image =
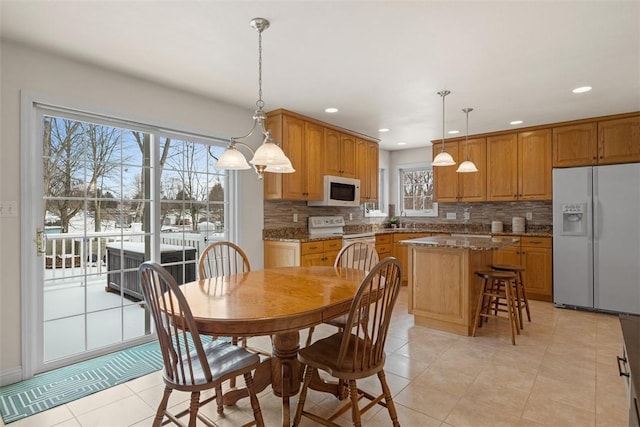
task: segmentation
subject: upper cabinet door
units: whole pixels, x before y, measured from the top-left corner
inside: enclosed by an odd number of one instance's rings
[[[340,165],[341,133],[332,129],[325,128],[324,133],[325,142],[324,163],[324,175],[340,176],[341,164]]]
[[[518,199],[523,200],[552,200],[552,134],[551,129],[536,130],[538,131],[523,132],[518,134],[518,163],[519,167],[518,186]]]
[[[340,155],[341,171],[340,176],[351,178],[356,178],[357,174],[356,153],[356,138],[350,135],[342,134],[341,139],[341,148]]]
[[[356,138],[350,135],[341,133],[337,131],[327,128],[325,131],[325,151],[324,158],[325,162],[324,169],[326,175],[340,176],[352,178],[356,178],[357,174],[356,153]]]
[[[457,167],[460,161],[460,154],[458,148],[458,141],[449,141],[444,144],[445,151],[451,155],[458,164],[451,166],[433,166],[434,182],[435,198],[437,202],[459,202],[458,175],[456,172]],[[442,143],[433,146],[433,158],[442,151]]]
[[[516,133],[487,137],[487,201],[508,201],[517,199],[518,189],[518,137]]]
[[[640,116],[625,118],[598,122],[598,163],[601,164],[636,162],[640,161]]]
[[[378,170],[379,156],[377,143],[356,138],[356,152],[357,174],[356,178],[360,179],[360,198],[361,202],[372,202],[377,200],[378,194]]]
[[[322,172],[324,169],[324,146],[325,140],[323,127],[309,122],[305,122],[305,150],[304,154],[305,160],[304,166],[306,170],[305,172],[306,186],[306,192],[305,196],[306,200],[321,200],[323,197],[323,176]]]
[[[595,165],[597,161],[597,122],[579,124],[557,127],[553,127],[553,167],[566,167]]]
[[[379,146],[377,142],[367,141],[367,153],[368,167],[366,173],[368,173],[369,179],[369,192],[367,201],[372,202],[378,200],[379,178]]]
[[[283,136],[282,143],[282,148],[290,160],[296,172],[292,173],[282,174],[283,186],[283,198],[293,200],[306,200],[306,181],[305,177],[306,171],[304,152],[305,121],[297,118],[284,115],[282,121]]]
[[[467,154],[469,158],[476,166],[479,172],[467,173],[457,173],[458,179],[459,196],[461,201],[476,202],[486,200],[486,138],[468,139],[468,146],[466,141],[460,141],[459,146],[459,158],[457,159],[458,165],[467,159]]]

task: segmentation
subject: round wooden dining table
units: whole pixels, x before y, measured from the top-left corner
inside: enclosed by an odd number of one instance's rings
[[[301,376],[297,355],[300,339],[299,331],[326,321],[349,311],[352,299],[366,273],[360,270],[313,266],[309,267],[280,267],[215,278],[204,279],[184,284],[180,287],[190,307],[200,333],[215,336],[254,336],[267,335],[272,337],[272,357],[265,359],[254,375],[254,382],[258,391],[264,390],[270,383],[275,394],[282,397],[282,426],[290,426],[289,398],[299,392]],[[246,395],[246,390],[232,390],[224,395],[224,403],[229,406]],[[334,392],[331,385],[318,382],[316,388]]]

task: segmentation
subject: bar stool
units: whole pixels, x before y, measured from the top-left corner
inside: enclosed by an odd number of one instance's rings
[[[525,268],[519,265],[503,264],[495,264],[491,266],[493,270],[501,271],[514,272],[516,275],[515,285],[516,293],[516,300],[519,317],[520,328],[523,328],[522,308],[524,307],[526,311],[528,321],[531,322],[530,310],[525,285],[524,287],[523,274]]]
[[[491,270],[484,270],[474,273],[483,280],[482,281],[477,303],[472,336],[476,336],[477,328],[482,326],[483,318],[498,318],[498,312],[507,312],[511,332],[511,336],[512,344],[515,345],[515,333],[520,334],[517,317],[518,316],[514,292],[516,276],[514,272]]]

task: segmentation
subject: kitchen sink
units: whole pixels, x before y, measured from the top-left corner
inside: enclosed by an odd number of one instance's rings
[[[492,236],[491,235],[475,234],[451,234],[451,237],[464,238],[472,237],[477,238],[492,238]]]

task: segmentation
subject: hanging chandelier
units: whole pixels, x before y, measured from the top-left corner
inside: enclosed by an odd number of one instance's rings
[[[258,99],[256,103],[256,109],[253,116],[254,123],[250,131],[244,136],[230,138],[230,144],[220,157],[215,165],[217,169],[239,170],[250,169],[249,163],[253,166],[260,179],[263,179],[264,172],[281,173],[290,173],[295,172],[291,162],[280,147],[271,139],[270,132],[265,126],[267,116],[263,109],[264,105],[262,98],[262,32],[270,26],[270,22],[263,18],[255,18],[250,21],[250,26],[258,32]],[[263,143],[254,151],[248,144],[240,142],[254,134],[258,129],[262,135]],[[253,156],[248,164],[242,153],[238,150],[238,146],[246,148]]]
[[[473,108],[465,108],[462,110],[466,115],[466,138],[465,145],[466,149],[465,160],[459,166],[456,172],[463,173],[478,172],[476,165],[470,160],[469,155],[469,145],[468,138],[469,134],[468,125],[468,118],[469,112],[473,111]]]
[[[442,145],[441,152],[436,155],[432,162],[432,166],[451,166],[456,164],[456,163],[450,154],[445,151],[444,143],[445,135],[445,97],[451,93],[449,90],[443,90],[436,93],[442,97],[442,119],[443,123],[442,130]]]

